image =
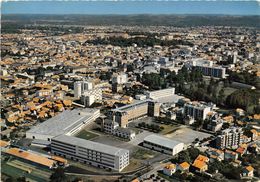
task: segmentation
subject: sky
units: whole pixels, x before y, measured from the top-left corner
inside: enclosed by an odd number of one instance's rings
[[[182,0],[176,1],[178,0],[161,0],[157,1],[153,0],[140,0],[136,1],[130,0],[122,1],[124,0],[118,1],[114,0],[108,1],[98,1],[100,0],[92,1],[69,1],[71,0],[63,1],[50,1],[52,0],[44,1],[35,0],[33,1],[6,1],[2,2],[2,14],[88,14],[99,15],[108,14],[122,14],[126,15],[133,14],[207,14],[242,15],[260,15],[260,0],[256,1],[234,1],[214,0],[216,1],[202,0],[192,1]]]

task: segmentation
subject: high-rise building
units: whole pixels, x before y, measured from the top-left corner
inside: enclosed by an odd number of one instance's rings
[[[243,142],[242,138],[243,134],[243,132],[242,128],[236,127],[231,127],[233,128],[229,128],[222,131],[221,134],[217,136],[216,141],[216,147],[219,148],[223,149],[224,148],[236,148]]]
[[[80,98],[81,95],[85,93],[84,92],[88,91],[93,89],[93,85],[92,82],[82,81],[78,81],[74,83],[74,97],[76,98]]]
[[[205,120],[207,115],[211,110],[211,107],[206,105],[199,102],[189,102],[191,103],[186,103],[184,106],[184,115],[187,116],[193,117],[196,120],[200,120],[198,119]]]

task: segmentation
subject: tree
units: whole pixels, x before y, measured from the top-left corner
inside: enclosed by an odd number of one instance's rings
[[[57,168],[56,168],[50,177],[50,181],[53,182],[62,182],[67,181],[67,177],[65,176],[64,169],[60,167],[59,167]]]

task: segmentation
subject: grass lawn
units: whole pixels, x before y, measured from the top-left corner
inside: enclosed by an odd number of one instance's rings
[[[164,129],[160,132],[159,133],[164,135],[165,134],[169,133],[173,131],[177,128],[178,128],[178,125],[171,125],[173,124],[168,125],[164,124],[159,124],[161,128],[162,126]]]
[[[40,182],[44,182],[48,180],[48,178],[42,177],[44,176],[34,174],[34,171],[30,174],[23,170],[7,164],[6,162],[2,160],[1,163],[1,173],[5,174],[5,175],[13,177],[15,179],[20,178],[18,177],[24,176],[28,179],[30,179],[34,181]]]
[[[79,132],[76,136],[76,137],[84,139],[89,140],[98,136],[100,136],[96,134],[85,130],[83,130]]]
[[[132,154],[132,157],[135,159],[144,160],[152,158],[156,155],[153,151],[140,148]]]
[[[124,167],[123,172],[127,172],[135,170],[143,166],[142,161],[143,160],[134,159],[130,159],[130,161],[129,165],[125,168]]]

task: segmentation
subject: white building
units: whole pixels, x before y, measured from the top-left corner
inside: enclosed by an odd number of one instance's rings
[[[145,92],[147,99],[159,100],[166,97],[171,97],[171,96],[173,97],[175,93],[175,88],[169,88],[167,89],[163,89],[155,91],[149,91]]]
[[[88,109],[81,109],[83,110],[78,109],[72,110],[66,110],[52,118],[40,124],[35,126],[28,131],[26,133],[26,137],[32,139],[37,139],[50,141],[55,136],[63,134],[68,135],[74,135],[76,134],[82,129],[86,126],[95,121],[100,115],[100,111],[97,109],[92,109],[86,108]]]
[[[168,176],[172,176],[176,171],[176,165],[174,164],[167,164],[163,169],[163,173]]]
[[[124,84],[128,81],[128,77],[127,74],[123,73],[119,73],[121,74],[113,74],[112,77],[112,83],[120,84]]]
[[[186,103],[184,106],[184,115],[186,116],[190,116],[194,118],[195,120],[202,119],[200,120],[205,120],[207,116],[207,114],[211,111],[211,107],[205,104],[198,102],[189,102],[191,103]]]
[[[92,105],[95,101],[95,96],[93,95],[82,95],[80,98],[82,104],[86,107],[88,107]]]
[[[87,91],[91,90],[93,89],[93,85],[92,82],[82,81],[78,81],[74,83],[74,97],[77,98],[78,98]]]
[[[52,139],[51,144],[51,151],[54,155],[58,155],[69,159],[81,162],[87,164],[95,166],[95,167],[112,169],[118,171],[123,170],[129,163],[129,151],[127,150],[99,143],[75,137],[63,135],[60,135]]]
[[[171,155],[175,155],[182,151],[184,148],[184,143],[174,140],[161,136],[153,134],[154,135],[150,135],[144,138],[143,145],[143,146],[156,151],[167,154]]]
[[[217,136],[216,141],[216,147],[219,148],[231,148],[233,149],[238,147],[239,145],[239,144],[243,143],[243,138],[242,140],[243,132],[242,128],[236,127],[231,127],[233,128],[229,128],[222,131],[220,135]]]
[[[135,138],[135,133],[134,131],[127,128],[116,127],[118,128],[114,129],[112,133],[113,133],[113,135],[123,138],[131,140]]]

